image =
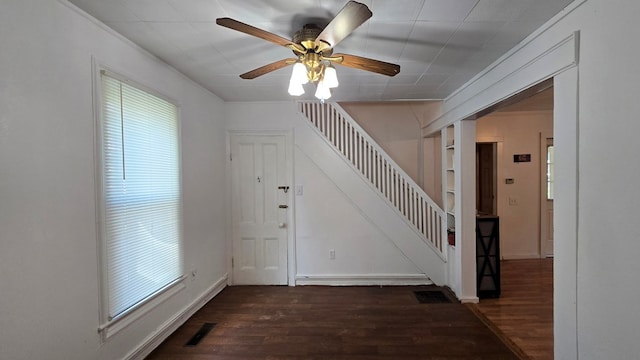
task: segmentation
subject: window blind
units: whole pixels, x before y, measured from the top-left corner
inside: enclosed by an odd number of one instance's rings
[[[102,103],[102,175],[104,230],[108,315],[110,320],[122,315],[161,291],[182,276],[181,199],[177,107],[171,103],[103,73],[101,77]]]

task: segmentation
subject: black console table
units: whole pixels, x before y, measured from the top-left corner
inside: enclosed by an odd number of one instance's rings
[[[477,285],[477,296],[480,298],[496,298],[500,296],[501,289],[500,286],[500,261],[499,238],[499,218],[496,216],[476,216],[476,241]]]

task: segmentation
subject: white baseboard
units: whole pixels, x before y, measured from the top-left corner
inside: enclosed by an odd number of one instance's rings
[[[130,360],[143,359],[147,356],[169,336],[176,330],[194,314],[227,286],[228,274],[226,274],[205,291],[181,311],[167,321],[154,332],[147,337],[139,346],[128,354],[125,359]]]
[[[475,296],[470,296],[472,297],[462,297],[459,299],[461,303],[479,303],[479,298]]]
[[[504,253],[501,257],[501,260],[512,260],[533,259],[539,259],[541,258],[540,254],[535,253],[537,254],[512,254],[504,255]]]
[[[426,275],[422,274],[368,274],[364,275],[296,275],[295,285],[318,285],[341,286],[362,286],[383,285],[390,286],[413,285],[432,285],[433,283]]]

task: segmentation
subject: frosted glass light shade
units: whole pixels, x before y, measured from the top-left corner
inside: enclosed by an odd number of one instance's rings
[[[327,87],[323,80],[322,80],[318,82],[317,87],[315,94],[315,97],[321,100],[325,100],[330,98],[331,97],[331,93],[329,87]]]
[[[292,75],[290,81],[302,85],[308,83],[308,79],[306,66],[300,62],[296,62],[293,67]]]
[[[302,84],[297,82],[293,80],[291,80],[289,85],[288,92],[290,95],[295,96],[299,96],[305,93],[304,89]]]
[[[323,81],[324,81],[326,87],[329,88],[334,88],[338,87],[339,84],[336,71],[334,67],[330,66],[329,66],[325,68]]]

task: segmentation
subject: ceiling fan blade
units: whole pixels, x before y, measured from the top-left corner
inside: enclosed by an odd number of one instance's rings
[[[245,73],[240,75],[241,78],[246,79],[253,79],[266,74],[282,68],[295,63],[298,59],[288,58],[289,59],[284,59],[268,64]]]
[[[390,76],[396,76],[400,71],[400,67],[399,65],[354,55],[344,54],[333,54],[330,58],[342,58],[342,61],[333,61],[337,64],[344,66],[368,71]]]
[[[287,47],[292,44],[292,41],[275,34],[266,31],[241,22],[230,18],[219,18],[215,20],[217,24],[234,30],[254,36],[271,42],[279,45]]]
[[[347,36],[371,17],[372,13],[366,5],[353,1],[349,1],[322,31],[318,36],[315,41],[318,51],[322,51],[334,47]]]

